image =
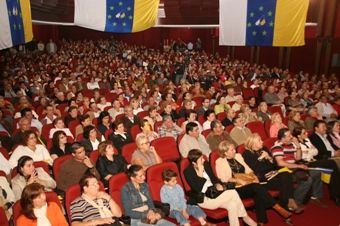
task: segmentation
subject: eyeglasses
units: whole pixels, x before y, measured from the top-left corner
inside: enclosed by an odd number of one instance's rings
[[[141,145],[150,144],[150,142],[143,142],[145,143],[141,143]]]

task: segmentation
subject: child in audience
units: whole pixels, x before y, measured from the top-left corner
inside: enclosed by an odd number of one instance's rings
[[[196,205],[190,205],[186,203],[184,192],[181,186],[177,182],[177,173],[170,169],[165,169],[162,173],[162,177],[164,184],[160,191],[161,202],[170,204],[170,217],[175,218],[178,223],[182,226],[190,226],[189,216],[192,216],[198,220],[202,225],[207,226],[213,226],[215,225],[206,221],[206,215],[200,207]]]

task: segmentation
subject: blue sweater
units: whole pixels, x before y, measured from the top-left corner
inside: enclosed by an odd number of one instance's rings
[[[184,192],[181,186],[177,184],[173,187],[167,186],[169,185],[164,184],[161,189],[160,192],[161,202],[170,204],[170,210],[182,210],[187,208],[186,201],[185,197]]]

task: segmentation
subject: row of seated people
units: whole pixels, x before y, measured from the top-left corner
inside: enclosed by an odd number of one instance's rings
[[[69,177],[67,176],[72,176],[72,172],[74,174],[76,174],[80,173],[78,176],[78,181],[79,179],[80,174],[85,172],[89,167],[92,172],[98,176],[98,174],[95,169],[93,163],[88,159],[90,158],[85,157],[85,151],[83,147],[78,144],[74,144],[78,150],[74,152],[74,159],[76,160],[78,156],[78,162],[81,160],[82,164],[86,166],[87,167],[81,167],[83,168],[80,172],[79,170],[80,168],[76,169],[74,168],[74,164],[69,164],[70,167],[66,167],[66,165],[62,168],[69,168],[69,170],[72,166],[73,170],[66,171],[68,172],[60,178],[62,178]],[[320,160],[319,161],[313,162],[310,163],[311,166],[319,166],[331,168],[333,169],[333,174],[331,178],[333,178],[333,179],[330,184],[330,189],[332,197],[336,199],[336,197],[338,197],[337,191],[339,191],[337,183],[333,181],[339,181],[339,177],[337,168],[328,161],[326,163]],[[29,171],[27,172],[34,172],[36,175],[36,171],[32,171],[32,167],[33,161],[31,158],[25,156],[23,157],[24,161],[21,158],[19,162],[21,162],[20,167],[18,164],[18,169],[22,168],[22,169],[26,168],[23,166],[25,165],[27,160],[29,162],[28,167],[27,167]],[[299,168],[306,169],[306,167],[301,165],[290,165],[288,164],[292,162],[290,155],[287,159],[288,165],[284,164],[279,166],[285,166],[291,168]],[[288,142],[289,143],[291,138],[289,133],[290,133],[288,129],[280,129],[284,132],[279,133],[279,140],[282,139],[283,134],[284,136],[285,137],[289,137]],[[319,203],[319,198],[321,198],[322,194],[320,190],[320,185],[318,190],[314,193],[312,193],[316,195],[314,197]],[[113,148],[112,144],[110,145],[106,144],[102,144],[105,145],[108,153],[111,153],[108,155],[113,155]],[[150,144],[149,143],[145,137],[144,138],[142,137],[140,145],[143,146],[147,146]],[[143,169],[150,167],[144,163],[148,163],[147,162],[141,158],[140,160],[139,158],[140,163],[145,164],[142,167]],[[274,145],[273,153],[274,153],[275,158],[280,157],[282,157],[282,153],[278,154],[277,153]],[[320,175],[318,174],[314,174],[317,176],[312,177],[313,179],[317,178],[319,182],[315,184],[321,185],[320,184]],[[193,132],[194,133],[198,131],[197,125],[190,131],[189,129],[189,134]],[[304,180],[308,185],[308,181],[310,186],[314,182],[310,180]],[[305,136],[305,131],[300,131],[301,133],[297,135],[299,136]],[[156,164],[161,162],[156,160],[157,161],[150,160],[151,163]],[[51,188],[56,185],[52,182]],[[291,155],[291,149],[288,148],[288,153],[290,152]],[[31,178],[37,179],[37,175]],[[296,194],[304,194],[303,192],[299,192]],[[236,166],[236,170],[237,169],[241,168],[238,166]],[[116,164],[119,163],[118,158],[117,159]],[[229,143],[232,148],[232,144],[230,141]],[[187,127],[190,128],[190,122]],[[258,136],[256,137],[260,139],[261,142],[261,138],[257,135]],[[126,168],[123,165],[122,169]],[[108,180],[109,178],[113,175],[109,175]],[[318,187],[313,185],[313,188]],[[324,122],[320,122],[320,123],[325,124]],[[46,183],[45,179],[42,180]],[[314,151],[314,156],[315,154],[315,149]],[[72,178],[76,180],[77,180],[76,178]],[[23,162],[25,163],[24,165],[23,164],[22,166]],[[147,148],[146,149],[143,148],[145,151]],[[27,159],[25,160],[25,158],[29,158]],[[153,152],[154,154],[154,151],[150,151]],[[303,151],[306,152],[306,150]],[[219,148],[222,149],[224,148]],[[98,162],[97,165],[98,167]]]

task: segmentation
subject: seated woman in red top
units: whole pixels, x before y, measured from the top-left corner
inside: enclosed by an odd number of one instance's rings
[[[69,226],[61,210],[57,204],[53,202],[46,202],[46,196],[44,190],[44,186],[40,184],[36,183],[31,184],[27,185],[23,191],[20,202],[22,209],[22,215],[18,219],[16,223],[17,226],[36,226],[40,225],[49,226]]]

